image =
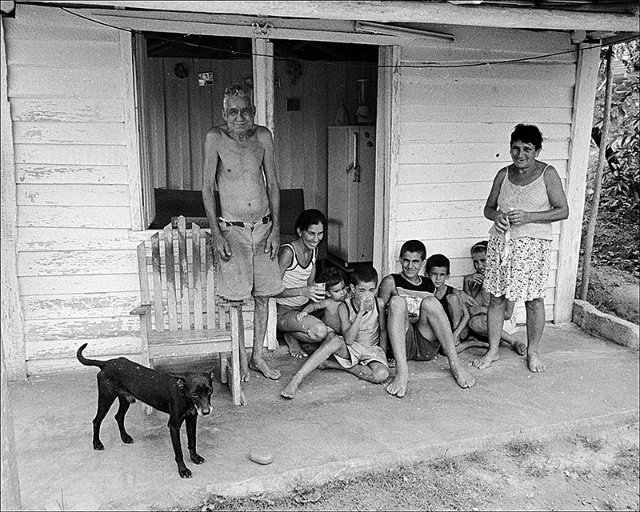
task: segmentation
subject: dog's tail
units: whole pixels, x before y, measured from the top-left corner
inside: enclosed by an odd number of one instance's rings
[[[77,358],[83,365],[92,366],[96,366],[101,368],[105,365],[105,361],[94,360],[85,358],[82,354],[83,350],[85,349],[88,344],[86,343],[79,347],[77,354]]]

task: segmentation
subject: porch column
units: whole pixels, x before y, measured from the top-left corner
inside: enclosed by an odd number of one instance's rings
[[[256,123],[268,127],[274,136],[274,78],[273,43],[267,39],[259,38],[252,38],[253,68],[253,77],[254,99],[256,110]]]
[[[587,44],[580,44],[576,73],[576,83],[574,93],[570,148],[565,189],[570,211],[569,218],[562,222],[562,229],[560,238],[554,310],[554,323],[563,323],[571,321],[577,274],[586,187],[586,181],[597,80],[600,57],[600,48]]]
[[[1,161],[0,170],[1,221],[0,238],[1,242],[0,273],[0,284],[2,291],[0,305],[1,331],[0,335],[4,348],[8,378],[14,380],[26,378],[26,373],[23,316],[18,282],[17,245],[17,189],[16,184],[12,124],[8,94],[6,49],[4,27],[4,18],[0,26],[0,37],[2,41],[0,56],[0,83],[1,147],[0,151]]]

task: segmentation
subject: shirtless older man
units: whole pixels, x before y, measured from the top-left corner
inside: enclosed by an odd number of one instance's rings
[[[267,378],[278,379],[281,375],[280,371],[268,367],[262,352],[268,317],[268,298],[279,294],[283,289],[278,262],[276,258],[279,246],[279,188],[276,175],[272,135],[268,128],[254,124],[255,108],[252,101],[251,90],[238,84],[225,89],[222,114],[226,124],[214,127],[207,133],[204,149],[204,175],[203,200],[211,230],[214,255],[218,268],[217,293],[228,300],[245,300],[252,294],[255,302],[254,319],[254,340],[251,362],[247,361],[246,351],[240,350],[241,381],[249,380],[249,368],[259,371]],[[214,189],[218,186],[221,217],[217,217]]]

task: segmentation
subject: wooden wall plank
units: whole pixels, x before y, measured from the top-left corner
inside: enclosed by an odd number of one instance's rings
[[[95,275],[133,273],[137,272],[138,267],[135,251],[118,251],[106,250],[104,251],[55,251],[20,253],[18,257],[18,272],[21,277],[52,275],[66,276],[77,275]]]
[[[532,106],[519,106],[479,105],[475,106],[459,105],[454,108],[450,105],[429,105],[428,116],[425,116],[425,111],[421,104],[421,99],[408,98],[399,106],[401,113],[401,118],[404,123],[422,122],[426,119],[433,121],[465,123],[472,119],[480,120],[487,123],[504,123],[510,120],[514,125],[519,122],[525,122],[535,124],[554,123],[571,124],[572,110],[570,106],[558,107],[548,107],[544,105]]]
[[[66,295],[25,296],[22,300],[25,320],[55,320],[60,318],[69,319],[81,319],[89,317],[103,318],[108,317],[126,317],[132,309],[140,305],[140,295],[138,291],[132,292],[86,293]]]
[[[103,185],[97,186],[93,185],[63,184],[17,184],[17,203],[20,207],[24,205],[49,206],[97,206],[129,207],[129,187],[125,185]]]
[[[399,203],[397,211],[397,221],[414,221],[430,219],[464,218],[477,217],[481,216],[485,204],[486,198],[477,199],[465,198],[460,197],[460,200],[448,201],[443,199],[435,205],[432,201],[434,195],[437,202],[441,199],[434,190],[433,196],[424,198],[426,202],[418,201],[409,203],[407,202]],[[441,186],[446,189],[451,192],[452,187],[448,185]],[[458,191],[459,184],[453,189]],[[400,189],[399,193],[403,193]]]
[[[59,165],[37,164],[16,164],[16,178],[18,183],[23,184],[48,184],[52,185],[77,184],[106,185],[128,185],[128,168],[124,166],[105,166]]]
[[[66,68],[41,68],[37,70],[38,80],[34,80],[34,68],[23,66],[12,66],[9,84],[9,97],[33,98],[66,97],[118,99],[122,97],[119,80],[114,80],[114,72],[110,69],[93,68],[88,66],[82,70]]]
[[[29,341],[27,345],[30,351],[34,343],[48,343],[65,340],[69,346],[77,346],[75,339],[85,339],[127,337],[139,332],[139,317],[129,315],[121,317],[100,318],[92,316],[78,319],[33,320],[25,320],[25,335]]]
[[[122,98],[113,99],[79,98],[11,98],[11,116],[14,121],[31,122],[35,123],[45,121],[77,123],[120,123],[124,121],[123,114],[124,110]]]
[[[399,158],[400,164],[417,164],[425,162],[432,163],[474,163],[495,165],[497,169],[509,158],[509,144],[487,143],[441,143],[437,144],[411,143],[404,141],[400,148]],[[540,157],[542,159],[566,159],[569,145],[568,141],[560,142],[551,141],[545,145]]]
[[[403,141],[408,143],[421,141],[428,142],[429,144],[459,142],[465,143],[488,142],[497,142],[508,148],[510,135],[516,123],[509,120],[499,123],[481,122],[475,115],[467,123],[434,121],[429,118],[422,122],[402,122],[401,127],[401,137]],[[543,135],[543,150],[546,146],[550,141],[570,141],[570,124],[545,124],[537,125]]]
[[[85,343],[89,344],[83,354],[87,357],[96,357],[105,358],[140,353],[140,336],[134,336],[130,335],[126,336],[93,338],[76,338],[72,344],[67,339],[38,341],[29,344],[27,355],[28,362],[27,367],[31,370],[32,374],[55,373],[64,368],[72,368],[81,366],[76,357],[77,348]],[[56,364],[56,359],[68,358],[64,365]],[[33,365],[37,361],[41,361],[40,365]]]
[[[15,144],[15,153],[16,163],[27,163],[56,165],[60,164],[81,165],[111,165],[118,166],[127,165],[126,156],[126,149],[124,145],[105,146],[87,145],[66,145],[40,144],[36,145],[28,144]]]
[[[7,49],[9,57],[9,66],[19,65],[42,68],[77,69],[81,72],[88,67],[97,68],[118,69],[121,64],[118,53],[118,41],[60,40],[37,40],[20,38],[20,39],[7,39]],[[61,55],[66,57],[60,60]]]
[[[14,122],[14,139],[17,144],[49,144],[92,145],[119,145],[124,144],[125,140],[122,123],[74,123],[52,122]]]
[[[20,237],[18,241],[18,251],[23,252],[48,251],[63,251],[128,250],[134,251],[139,241],[130,237],[128,229],[89,229],[77,228],[72,230],[61,227],[21,227],[20,232]]]
[[[86,228],[105,228],[110,229],[119,227],[124,228],[130,226],[129,207],[116,207],[110,206],[94,207],[84,206],[80,207],[60,206],[56,207],[50,206],[18,206],[18,227]]]
[[[58,276],[31,276],[19,277],[19,284],[22,297],[33,295],[77,294],[86,293],[106,293],[135,292],[139,291],[138,276],[137,272],[133,274],[84,275]]]

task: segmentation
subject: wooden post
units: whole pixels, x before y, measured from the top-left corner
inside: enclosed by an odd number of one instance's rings
[[[606,54],[606,84],[605,101],[603,117],[603,123],[594,186],[594,190],[586,236],[583,263],[583,273],[582,277],[580,298],[587,301],[587,294],[589,285],[591,268],[591,259],[600,198],[602,181],[602,175],[606,159],[606,151],[610,122],[611,99],[612,93],[612,63],[613,49],[610,45]]]
[[[600,59],[600,48],[587,44],[580,44],[577,64],[571,128],[571,140],[566,178],[565,191],[570,210],[570,217],[561,223],[562,228],[559,245],[554,311],[554,323],[563,323],[571,321],[575,292],[585,199],[586,181],[597,78]]]
[[[18,283],[17,244],[18,233],[17,222],[17,191],[15,171],[12,123],[8,95],[6,49],[4,29],[4,18],[0,22],[0,38],[2,42],[0,53],[0,107],[1,125],[0,148],[1,163],[0,168],[1,180],[0,187],[1,205],[0,212],[1,218],[0,241],[1,252],[0,265],[0,284],[2,291],[0,297],[1,335],[6,345],[6,368],[11,380],[26,378],[23,314]]]
[[[267,39],[259,38],[252,38],[253,68],[254,99],[256,110],[256,124],[266,126],[274,135],[274,72],[273,49],[273,43]]]
[[[1,419],[1,477],[0,510],[22,510],[17,461],[15,450],[15,437],[11,403],[8,388],[8,382],[1,333],[0,336],[1,382],[1,408],[2,412]]]

